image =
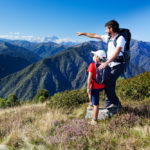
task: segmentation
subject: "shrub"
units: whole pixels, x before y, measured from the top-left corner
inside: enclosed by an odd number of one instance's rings
[[[2,98],[0,98],[0,108],[6,108],[7,106],[6,99]]]
[[[20,102],[17,97],[13,94],[9,95],[7,102],[7,106],[11,107],[14,106],[20,105]]]
[[[80,105],[80,104],[90,101],[88,100],[88,96],[86,90],[87,89],[81,89],[79,90],[74,90],[61,92],[57,93],[53,96],[51,97],[50,102],[50,107],[59,108],[65,107],[68,108],[72,108]]]
[[[41,104],[42,103],[47,99],[43,96],[40,96],[38,100]]]
[[[147,73],[141,74],[140,75],[130,79],[124,80],[119,81],[119,88],[118,86],[117,91],[118,95],[122,98],[120,99],[131,99],[136,100],[143,99],[149,97],[150,97],[150,72],[145,72]]]
[[[44,100],[48,99],[50,96],[48,90],[44,89],[42,89],[38,91],[36,95],[33,99],[34,102],[39,102],[39,99],[42,95],[44,98]]]

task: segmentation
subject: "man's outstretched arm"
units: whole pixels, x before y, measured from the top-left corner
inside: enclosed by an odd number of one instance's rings
[[[91,38],[95,38],[101,40],[102,40],[101,36],[94,33],[87,33],[81,32],[77,32],[78,37],[79,36],[83,35]]]

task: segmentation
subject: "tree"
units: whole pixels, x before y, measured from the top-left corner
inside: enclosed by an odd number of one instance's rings
[[[7,102],[7,106],[11,107],[15,106],[20,105],[20,102],[17,97],[13,94],[9,95]]]
[[[33,99],[35,102],[40,102],[40,100],[43,102],[50,97],[48,90],[45,89],[42,89],[37,92],[36,96]],[[42,97],[41,96],[42,96]],[[41,98],[40,98],[41,97]]]
[[[41,104],[42,103],[47,99],[43,96],[40,96],[38,100]]]
[[[7,107],[6,99],[2,98],[0,98],[0,108],[4,108]]]

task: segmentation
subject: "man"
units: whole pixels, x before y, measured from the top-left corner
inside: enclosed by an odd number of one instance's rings
[[[120,35],[117,39],[116,43],[117,43],[116,47],[113,42],[118,35],[119,31],[119,25],[117,21],[113,20],[111,20],[105,24],[106,30],[107,35],[102,35],[102,36],[92,33],[77,32],[77,33],[79,36],[83,35],[91,38],[95,38],[101,40],[106,43],[108,44],[107,55],[107,61],[101,64],[100,69],[105,68],[108,64],[111,68],[111,80],[108,82],[106,82],[105,92],[106,92],[107,97],[104,103],[104,105],[106,108],[110,108],[114,107],[119,108],[117,107],[122,107],[120,102],[117,96],[116,95],[115,89],[116,85],[116,81],[117,79],[124,71],[125,66],[124,63],[117,62],[116,59],[119,56],[123,56],[123,53],[126,41],[125,41],[124,37]]]

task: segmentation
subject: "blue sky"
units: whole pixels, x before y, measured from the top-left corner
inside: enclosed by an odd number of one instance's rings
[[[87,32],[100,34],[105,34],[105,28],[104,26],[107,21],[114,19],[118,21],[121,27],[129,28],[132,33],[132,38],[139,40],[146,41],[150,41],[150,18],[149,20],[150,12],[150,0],[124,0],[126,1],[118,0],[104,0],[106,1],[98,0],[0,0],[0,35],[14,34],[14,33],[18,34],[38,36],[51,36],[55,35],[61,38],[65,38],[77,40],[91,40],[84,37],[78,37],[75,33],[79,31],[82,32]]]

